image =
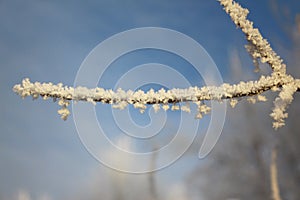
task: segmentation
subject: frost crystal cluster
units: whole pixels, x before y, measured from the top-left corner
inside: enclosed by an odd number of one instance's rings
[[[184,89],[180,89],[176,88],[168,90],[161,89],[156,92],[152,89],[146,92],[141,90],[135,91],[118,89],[116,91],[99,88],[90,89],[85,87],[80,87],[74,88],[65,86],[61,83],[56,85],[51,83],[41,83],[37,82],[33,83],[27,78],[22,81],[22,83],[14,86],[13,90],[22,97],[31,96],[35,99],[41,96],[44,100],[51,98],[55,101],[57,100],[61,108],[58,112],[65,121],[70,113],[67,107],[71,100],[76,101],[86,101],[95,104],[98,102],[112,104],[113,108],[124,109],[131,104],[143,113],[148,105],[152,105],[156,112],[160,109],[167,110],[181,110],[187,112],[191,112],[190,103],[197,104],[197,109],[196,118],[202,118],[202,115],[210,112],[210,108],[204,102],[210,100],[214,100],[221,101],[226,99],[230,99],[230,104],[233,108],[238,102],[239,98],[246,97],[251,104],[257,101],[267,101],[266,97],[261,94],[267,90],[279,91],[279,96],[275,99],[273,111],[270,115],[274,119],[273,126],[276,129],[284,125],[284,119],[288,117],[286,110],[288,106],[293,100],[293,96],[296,91],[300,91],[300,80],[286,74],[286,67],[282,60],[273,50],[267,40],[263,38],[258,29],[253,27],[253,23],[247,19],[249,11],[232,0],[220,0],[220,4],[224,7],[224,9],[230,16],[232,20],[243,32],[246,36],[246,40],[250,43],[245,47],[253,59],[254,65],[258,68],[258,62],[266,63],[271,67],[272,73],[268,76],[261,76],[258,80],[238,83],[239,84],[231,85],[226,83],[219,86],[192,87]],[[183,106],[178,104],[184,102]]]

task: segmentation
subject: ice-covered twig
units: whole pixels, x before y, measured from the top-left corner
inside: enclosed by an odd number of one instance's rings
[[[219,86],[214,86],[192,87],[184,89],[175,89],[167,90],[161,89],[158,91],[150,90],[146,92],[140,90],[136,91],[125,91],[121,89],[114,91],[101,88],[90,88],[80,87],[74,88],[65,86],[61,83],[55,85],[51,83],[38,83],[40,82],[31,83],[28,78],[23,80],[22,83],[14,86],[13,90],[22,97],[31,96],[35,99],[40,96],[44,99],[53,98],[54,100],[59,99],[59,104],[62,108],[58,112],[65,121],[70,113],[67,107],[71,100],[76,101],[87,101],[93,103],[99,102],[113,104],[114,108],[124,109],[129,103],[142,112],[147,108],[147,104],[152,104],[155,111],[159,110],[161,106],[165,110],[180,110],[190,112],[190,102],[194,103],[198,106],[196,118],[201,118],[203,114],[207,114],[211,109],[202,101],[211,100],[216,100],[231,99],[230,105],[234,107],[238,101],[237,98],[248,97],[249,102],[255,103],[257,101],[266,101],[265,97],[261,95],[264,91],[271,90],[275,91],[280,90],[279,95],[274,102],[275,106],[271,115],[274,120],[273,127],[276,129],[284,125],[284,119],[288,116],[286,109],[293,99],[293,95],[296,91],[300,91],[300,80],[286,74],[286,67],[282,60],[273,50],[268,42],[262,36],[257,28],[253,28],[253,23],[247,19],[249,11],[232,0],[220,0],[220,4],[224,7],[224,9],[230,16],[233,22],[244,32],[249,43],[246,47],[252,58],[254,59],[254,63],[258,65],[258,61],[269,64],[273,71],[272,75],[266,76],[262,76],[256,81],[241,82],[235,85],[231,85],[226,83]],[[186,102],[186,105],[179,107],[178,103]],[[169,104],[172,104],[171,108]]]
[[[286,67],[282,60],[271,47],[267,40],[263,38],[263,37],[258,29],[253,27],[253,22],[247,19],[247,15],[249,14],[249,10],[240,6],[239,4],[232,0],[219,0],[224,9],[230,16],[233,22],[242,30],[246,37],[250,45],[246,45],[246,48],[253,58],[255,63],[259,58],[262,63],[268,63],[274,72],[277,72],[285,74],[286,72]]]
[[[159,91],[150,90],[147,92],[140,90],[134,92],[130,90],[126,91],[119,89],[117,91],[107,90],[100,88],[91,89],[84,87],[79,87],[75,88],[66,86],[60,83],[56,85],[52,83],[41,83],[37,82],[33,83],[27,78],[22,81],[22,83],[14,86],[13,90],[22,97],[32,96],[35,99],[40,96],[45,100],[49,98],[58,99],[59,105],[63,107],[59,112],[64,120],[69,113],[66,108],[71,100],[76,101],[85,101],[93,103],[99,102],[113,104],[114,108],[124,109],[128,104],[132,104],[136,108],[140,109],[142,113],[146,108],[148,104],[153,104],[153,106],[156,111],[160,108],[159,104],[162,104],[163,110],[167,110],[171,107],[165,105],[172,104],[172,110],[179,110],[179,107],[176,109],[176,103],[185,102],[193,102],[199,106],[199,112],[197,116],[202,113],[207,113],[209,110],[204,109],[205,104],[200,104],[198,103],[207,100],[215,100],[219,101],[225,99],[230,99],[256,95],[260,94],[268,90],[272,89],[274,90],[283,87],[283,92],[287,85],[294,85],[295,80],[291,76],[287,76],[283,79],[275,75],[267,77],[262,76],[258,81],[241,82],[235,85],[223,84],[219,87],[215,86],[193,87],[185,89],[180,89],[176,88],[169,90],[160,89]],[[296,88],[300,90],[300,81],[296,80],[298,84]],[[187,111],[186,106],[181,107],[182,111]],[[259,95],[257,99],[263,101],[263,99]]]
[[[257,70],[258,68],[258,61],[269,64],[273,71],[273,74],[277,74],[277,76],[283,79],[290,79],[289,83],[284,83],[278,97],[275,99],[273,113],[272,111],[271,115],[274,119],[273,126],[276,129],[285,125],[284,120],[288,115],[285,111],[293,99],[293,94],[297,91],[299,91],[299,80],[294,79],[290,76],[286,75],[286,66],[281,58],[276,53],[271,47],[267,40],[263,38],[259,30],[253,27],[253,23],[246,18],[249,12],[247,9],[241,7],[239,4],[232,0],[219,0],[224,9],[230,16],[233,22],[242,30],[245,35],[247,40],[249,43],[246,48],[253,60]]]

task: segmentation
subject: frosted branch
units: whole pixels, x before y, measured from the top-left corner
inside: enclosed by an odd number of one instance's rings
[[[224,9],[230,16],[232,20],[244,33],[249,43],[246,48],[258,67],[258,61],[269,64],[273,71],[272,75],[266,76],[262,76],[256,81],[241,82],[237,84],[231,85],[226,83],[219,86],[192,87],[184,89],[180,89],[176,88],[168,90],[161,89],[156,92],[152,89],[146,92],[140,90],[136,91],[124,91],[121,88],[115,91],[101,88],[92,88],[80,87],[74,88],[65,86],[61,83],[56,85],[52,83],[41,83],[37,82],[33,83],[27,78],[22,81],[22,83],[14,86],[13,90],[22,97],[32,96],[34,99],[41,97],[45,100],[51,97],[55,102],[58,98],[58,104],[62,107],[58,112],[65,121],[70,113],[67,107],[71,101],[86,101],[95,104],[98,102],[112,104],[113,108],[124,109],[127,105],[131,104],[143,113],[149,104],[153,106],[154,110],[157,111],[162,108],[164,110],[181,110],[187,112],[191,112],[190,107],[190,103],[197,104],[197,109],[196,118],[202,118],[202,114],[209,114],[210,108],[205,103],[205,101],[213,100],[220,101],[226,99],[230,99],[230,104],[233,108],[238,102],[238,98],[247,97],[249,102],[254,103],[257,101],[267,101],[266,97],[260,94],[268,90],[279,91],[279,96],[275,99],[273,112],[269,115],[274,119],[273,127],[276,129],[284,125],[284,120],[288,115],[285,111],[293,99],[293,95],[296,91],[300,91],[300,80],[286,74],[286,67],[281,58],[275,53],[266,39],[264,39],[257,28],[253,28],[253,23],[247,19],[249,11],[232,0],[220,0],[220,4],[224,7]],[[180,107],[178,104],[184,102],[186,103]]]
[[[276,53],[271,47],[267,40],[263,38],[263,37],[258,29],[253,27],[253,22],[247,19],[247,16],[249,12],[247,9],[243,8],[237,3],[232,0],[220,0],[220,4],[224,7],[224,9],[230,16],[232,20],[244,33],[249,44],[245,46],[248,52],[252,58],[257,72],[259,68],[259,61],[263,63],[267,63],[273,69],[273,74],[277,74],[280,79],[281,80],[285,79],[290,81],[285,82],[281,85],[282,89],[277,98],[275,99],[273,113],[272,111],[271,116],[274,119],[273,126],[276,129],[285,125],[284,120],[288,115],[285,111],[293,99],[293,95],[296,91],[300,91],[299,86],[299,80],[293,78],[293,77],[286,75],[286,66],[281,58]]]
[[[241,82],[235,85],[226,84],[226,83],[218,87],[214,86],[192,87],[185,89],[180,89],[176,88],[169,90],[160,89],[159,91],[155,91],[152,89],[147,92],[140,90],[134,92],[130,90],[126,91],[119,89],[115,91],[98,88],[91,89],[84,87],[79,87],[75,88],[66,86],[60,83],[56,85],[52,83],[41,83],[37,82],[33,83],[27,78],[22,81],[22,84],[15,85],[13,89],[17,94],[24,98],[28,96],[32,96],[34,100],[41,96],[45,100],[51,98],[55,100],[59,99],[58,104],[63,107],[59,112],[64,120],[71,113],[66,110],[70,100],[71,101],[86,101],[94,104],[97,102],[112,104],[114,108],[124,109],[129,104],[131,104],[142,112],[147,108],[147,104],[153,104],[153,106],[156,111],[160,109],[159,104],[162,104],[162,108],[166,110],[170,109],[169,103],[174,105],[170,108],[173,110],[178,110],[180,109],[177,103],[184,102],[194,102],[198,107],[197,119],[201,117],[201,112],[205,114],[209,112],[209,108],[204,103],[200,104],[200,102],[211,100],[215,100],[219,101],[225,99],[230,99],[257,95],[257,101],[265,101],[265,98],[259,94],[272,89],[274,90],[283,87],[282,91],[284,95],[286,90],[290,91],[286,85],[293,85],[293,91],[300,88],[299,79],[297,87],[294,83],[294,79],[289,76],[281,79],[275,75],[267,77],[262,76],[258,81]],[[181,107],[182,111],[190,112],[189,104]],[[290,93],[287,94],[285,102],[289,103]],[[285,104],[280,104],[280,110],[284,111]]]
[[[245,45],[247,50],[251,55],[254,60],[255,64],[259,58],[262,63],[268,63],[271,67],[274,72],[286,73],[286,67],[282,60],[271,47],[267,40],[263,38],[263,37],[258,29],[253,27],[253,22],[252,22],[246,18],[250,10],[243,8],[237,3],[232,0],[220,0],[220,5],[224,6],[224,10],[229,14],[232,20],[243,32],[246,36],[246,38],[250,45]]]

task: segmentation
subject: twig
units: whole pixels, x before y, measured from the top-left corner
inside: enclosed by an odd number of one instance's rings
[[[197,111],[196,118],[202,118],[202,114],[206,114],[210,112],[210,108],[205,105],[203,101],[210,100],[215,100],[230,99],[233,108],[238,101],[234,98],[246,97],[250,97],[252,102],[256,101],[252,96],[256,96],[258,101],[264,101],[267,99],[260,94],[268,90],[280,90],[278,97],[274,100],[274,107],[271,116],[274,119],[273,126],[276,129],[285,125],[285,119],[289,115],[286,113],[287,107],[292,103],[294,93],[300,90],[300,80],[286,74],[286,66],[283,61],[270,46],[266,39],[264,39],[258,29],[253,27],[253,22],[247,19],[249,11],[241,6],[233,0],[219,0],[224,9],[230,16],[232,20],[244,33],[249,44],[246,48],[256,64],[258,61],[269,64],[273,72],[272,74],[266,77],[262,76],[256,81],[241,82],[235,85],[231,85],[226,83],[220,86],[191,87],[186,89],[173,89],[166,91],[162,89],[156,92],[153,90],[146,92],[140,90],[135,92],[118,89],[117,91],[107,90],[100,88],[89,89],[84,87],[79,87],[75,88],[64,86],[61,83],[57,85],[50,83],[38,83],[40,82],[31,83],[29,79],[24,79],[21,84],[15,85],[13,90],[22,97],[31,96],[35,99],[40,96],[44,99],[53,98],[54,100],[59,99],[58,103],[63,108],[58,111],[62,119],[66,120],[70,112],[67,108],[71,100],[76,101],[87,101],[95,104],[98,102],[113,104],[113,108],[124,109],[128,104],[132,104],[143,113],[147,107],[148,104],[152,104],[155,111],[159,110],[161,106],[165,110],[179,110],[177,103],[186,102],[186,105],[181,106],[181,110],[190,112],[189,101],[197,104]],[[168,104],[174,104],[171,108]]]

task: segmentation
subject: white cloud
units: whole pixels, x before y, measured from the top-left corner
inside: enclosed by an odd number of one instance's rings
[[[172,185],[169,190],[168,193],[168,195],[166,199],[177,199],[184,200],[189,199],[187,194],[187,190],[184,184],[180,183],[175,183],[177,184]]]
[[[43,194],[36,199],[38,200],[52,200],[52,198],[47,194]]]
[[[17,198],[15,199],[20,200],[31,200],[31,197],[29,192],[25,190],[20,190],[17,192],[17,196],[16,194]]]
[[[32,198],[32,197],[29,191],[22,189],[19,190],[14,194],[12,199],[15,200],[52,200],[52,199],[49,195],[45,193],[38,196],[36,197],[38,198]]]

